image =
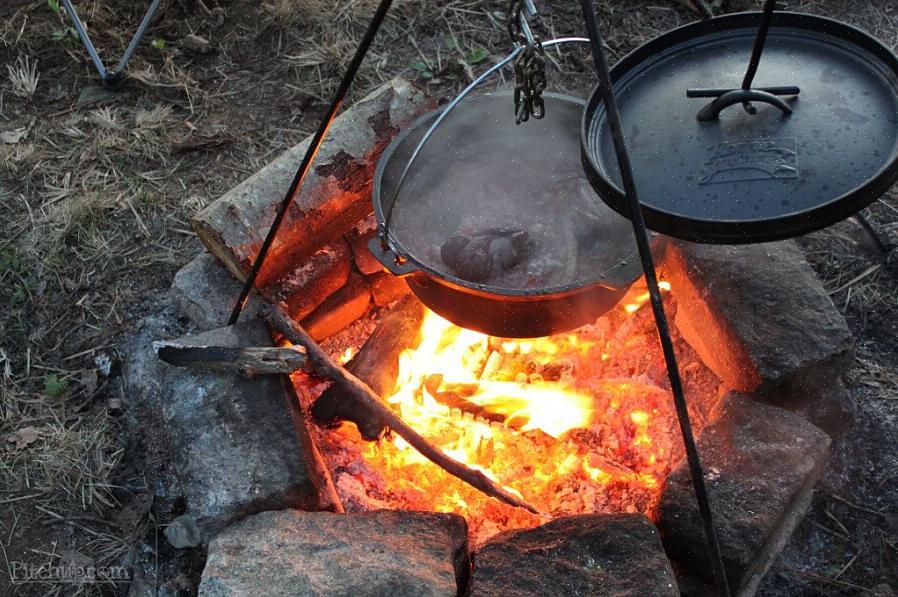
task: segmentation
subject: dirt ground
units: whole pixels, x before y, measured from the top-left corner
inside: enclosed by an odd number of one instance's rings
[[[131,338],[137,323],[163,300],[174,273],[200,250],[187,218],[311,132],[372,11],[374,0],[166,0],[129,68],[131,77],[120,91],[105,92],[56,0],[3,0],[0,9],[0,333],[0,595],[127,594],[129,582],[77,583],[48,580],[13,587],[9,580],[15,564],[121,567],[127,578],[137,558],[178,561],[170,576],[160,575],[155,595],[191,594],[191,576],[201,569],[202,555],[184,557],[163,546],[160,531],[183,506],[158,498],[165,453],[140,442],[133,429],[149,422],[137,420],[121,378],[121,346]],[[832,465],[815,498],[812,510],[761,589],[764,595],[893,595],[898,587],[898,258],[880,255],[855,224],[848,221],[800,241],[858,338],[858,356],[847,383],[859,406],[856,427],[836,446]],[[357,98],[392,76],[405,75],[444,100],[509,49],[504,23],[505,0],[397,0],[351,94]],[[613,60],[662,31],[697,18],[676,0],[602,0],[599,13]],[[149,1],[87,0],[75,3],[106,63],[116,63]],[[890,0],[792,0],[785,7],[839,18],[867,29],[894,48],[898,38],[898,3]],[[580,94],[591,84],[590,63],[580,49],[551,53],[550,89]],[[575,2],[542,2],[550,35],[582,34]],[[898,194],[893,192],[869,209],[869,216],[885,237],[898,241]],[[746,0],[733,9],[760,5]]]

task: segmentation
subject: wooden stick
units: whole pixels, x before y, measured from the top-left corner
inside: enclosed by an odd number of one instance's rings
[[[317,510],[339,513],[346,513],[338,495],[330,472],[315,442],[312,437],[309,422],[309,406],[298,395],[289,376],[285,375],[283,381],[286,387],[287,398],[295,400],[296,408],[288,409],[305,458],[306,468],[310,481],[315,488],[318,496]]]
[[[377,396],[387,396],[394,390],[399,372],[399,356],[405,350],[418,344],[424,312],[424,307],[414,295],[409,294],[395,305],[382,319],[375,330],[353,359],[345,365],[346,370],[365,383]],[[328,427],[347,420],[355,423],[364,439],[374,441],[382,436],[386,427],[385,423],[377,414],[370,411],[357,401],[352,392],[347,392],[341,384],[334,384],[324,391],[311,408],[313,419],[319,426]]]
[[[508,504],[525,509],[533,513],[538,514],[536,509],[497,485],[485,475],[446,455],[409,426],[390,408],[383,403],[370,387],[347,371],[321,349],[298,323],[294,321],[278,306],[269,305],[266,317],[271,326],[284,335],[290,342],[305,347],[308,359],[318,375],[328,378],[341,385],[347,393],[350,393],[369,410],[376,413],[386,424],[420,453],[432,462],[450,474],[488,495]]]
[[[300,370],[309,371],[309,366],[305,351],[302,347],[238,347],[202,346],[187,346],[174,342],[160,341],[153,344],[160,359],[172,365],[189,368],[229,372],[238,372],[250,377],[259,374],[288,374]]]

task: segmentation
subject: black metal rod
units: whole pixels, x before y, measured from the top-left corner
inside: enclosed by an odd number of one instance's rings
[[[626,146],[620,115],[613,90],[610,72],[604,55],[602,38],[598,29],[597,19],[590,0],[580,0],[582,11],[591,42],[592,52],[599,78],[599,86],[606,109],[624,189],[629,201],[631,219],[666,364],[697,501],[710,551],[710,558],[714,577],[720,595],[729,597],[730,593],[717,536],[714,528],[712,513],[683,388],[677,364],[674,348],[659,286],[647,231]]]
[[[755,40],[753,50],[748,69],[742,83],[742,89],[746,90],[750,89],[758,70],[760,62],[768,35],[775,8],[775,0],[766,0],[763,10],[762,20],[757,34]]]
[[[854,217],[859,224],[878,247],[882,253],[889,253],[893,249],[892,245],[885,240],[869,221],[862,213],[857,213]]]
[[[732,89],[709,89],[700,88],[696,89],[687,89],[687,98],[716,98],[734,90]],[[776,86],[772,87],[762,87],[753,89],[779,96],[796,95],[800,95],[800,88],[796,86]]]
[[[112,75],[115,76],[122,74],[126,67],[131,57],[136,50],[156,12],[160,4],[161,0],[153,0],[150,6],[144,16],[129,44],[114,70],[112,71]]]
[[[101,80],[105,80],[107,76],[107,72],[104,65],[95,48],[75,9],[70,0],[62,0],[67,14],[73,24],[99,75]]]
[[[317,131],[280,205],[266,237],[254,262],[227,324],[232,325],[236,323],[255,284],[256,280],[284,218],[295,196],[298,192],[318,152],[329,129],[340,108],[364,58],[392,3],[392,0],[381,0],[367,29],[342,79],[328,110]]]

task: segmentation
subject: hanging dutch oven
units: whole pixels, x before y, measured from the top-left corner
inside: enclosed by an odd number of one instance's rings
[[[516,127],[511,93],[492,93],[470,98],[435,130],[424,146],[419,144],[443,110],[425,115],[397,137],[381,156],[373,182],[373,204],[381,235],[370,244],[373,253],[391,273],[403,277],[424,304],[456,324],[493,335],[508,337],[539,337],[570,330],[591,322],[617,304],[641,271],[630,224],[596,197],[579,164],[579,132],[584,104],[580,99],[545,93],[545,118]],[[420,150],[397,196],[396,186],[416,149]]]
[[[769,22],[761,13],[741,13],[698,22],[667,33],[632,52],[611,70],[645,221],[650,229],[693,241],[715,243],[763,242],[787,238],[825,227],[853,215],[886,192],[898,179],[898,60],[891,51],[866,33],[837,21],[809,15],[777,12]],[[602,96],[597,89],[588,100],[582,126],[582,161],[587,176],[600,197],[621,214],[629,214]],[[758,64],[756,86],[744,90],[738,87],[759,31],[767,22],[771,26]]]

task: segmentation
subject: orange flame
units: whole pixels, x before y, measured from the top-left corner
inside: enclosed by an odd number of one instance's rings
[[[651,326],[636,335],[630,323],[626,337],[609,335],[610,323],[600,321],[575,333],[528,340],[499,339],[458,327],[428,310],[423,321],[420,346],[401,353],[396,388],[386,400],[409,425],[450,456],[479,471],[547,514],[542,518],[492,500],[439,469],[398,437],[365,445],[352,427],[341,427],[340,434],[359,446],[367,464],[382,480],[375,482],[380,500],[402,508],[461,513],[467,517],[474,539],[483,539],[499,531],[536,525],[555,514],[573,514],[614,510],[608,492],[629,495],[627,508],[649,511],[661,484],[678,456],[678,440],[668,392],[644,381],[607,379],[606,370],[613,376],[628,362],[642,357],[648,341],[656,341]],[[640,294],[608,317],[619,321],[649,299]]]

